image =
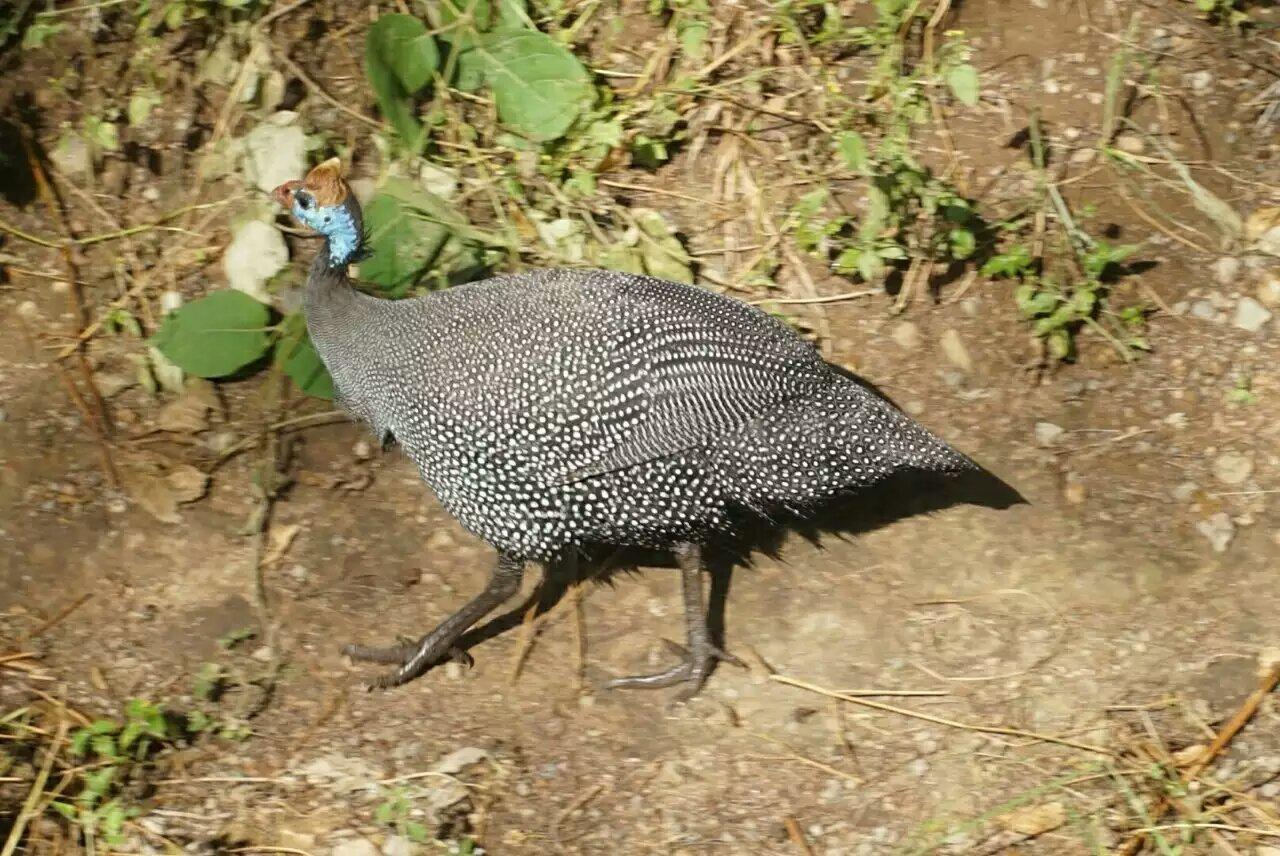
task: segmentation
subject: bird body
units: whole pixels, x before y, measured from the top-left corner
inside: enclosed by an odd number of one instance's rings
[[[662,547],[706,537],[739,508],[762,512],[802,508],[903,467],[946,470],[966,466],[963,458],[875,395],[833,371],[807,342],[767,314],[740,302],[683,284],[609,271],[550,269],[486,280],[407,300],[386,301],[352,291],[336,299],[322,271],[307,291],[306,312],[314,345],[333,374],[341,402],[382,435],[393,435],[448,511],[472,533],[507,553],[528,559],[549,560],[571,544],[590,542]]]
[[[408,681],[451,652],[460,633],[518,589],[519,573],[528,560],[551,560],[578,543],[598,543],[673,549],[684,573],[690,660],[657,676],[621,679],[619,685],[658,686],[683,681],[696,692],[716,659],[732,659],[711,642],[702,611],[699,546],[743,511],[768,515],[780,510],[802,511],[832,496],[864,487],[903,467],[944,473],[972,468],[974,464],[874,393],[828,366],[813,347],[780,321],[742,302],[691,286],[633,274],[596,270],[549,269],[502,276],[400,301],[382,300],[352,289],[346,268],[360,246],[360,209],[331,161],[276,190],[281,203],[328,239],[308,278],[304,308],[311,339],[333,378],[340,403],[384,440],[394,436],[447,510],[467,529],[499,550],[499,564],[486,590],[415,645],[382,650],[348,646],[353,657],[401,664],[382,686]]]

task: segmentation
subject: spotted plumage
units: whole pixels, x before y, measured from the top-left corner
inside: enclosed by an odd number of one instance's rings
[[[351,224],[359,225],[358,206],[345,192],[330,206],[299,206],[306,182],[280,193],[301,219],[331,237],[313,265],[304,303],[311,338],[332,375],[342,405],[384,437],[395,437],[449,513],[511,562],[551,559],[584,542],[668,548],[700,544],[741,511],[803,510],[834,495],[869,485],[899,468],[953,472],[971,467],[970,461],[873,393],[830,368],[810,345],[779,321],[744,303],[694,287],[626,273],[555,269],[498,277],[408,300],[386,301],[353,290],[346,276]],[[431,655],[444,653],[437,637]]]

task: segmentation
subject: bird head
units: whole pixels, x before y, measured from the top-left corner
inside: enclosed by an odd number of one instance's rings
[[[330,265],[341,266],[355,260],[363,244],[362,214],[358,202],[341,175],[341,161],[337,158],[331,158],[312,169],[304,179],[285,182],[273,190],[273,196],[280,205],[289,210],[300,222],[325,236]]]

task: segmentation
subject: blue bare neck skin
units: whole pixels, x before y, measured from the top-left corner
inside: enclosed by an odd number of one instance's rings
[[[292,210],[296,218],[326,237],[325,258],[331,268],[343,269],[354,260],[361,243],[360,227],[352,213],[346,204],[319,207],[303,208],[295,202]]]

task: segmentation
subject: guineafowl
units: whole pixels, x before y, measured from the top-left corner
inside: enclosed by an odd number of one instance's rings
[[[950,473],[973,468],[972,462],[880,398],[827,365],[812,346],[781,323],[745,303],[697,288],[640,275],[599,270],[550,269],[500,276],[404,300],[383,300],[353,289],[346,270],[364,249],[361,210],[333,158],[274,191],[278,203],[326,239],[308,277],[303,305],[310,337],[333,379],[339,403],[384,441],[395,438],[443,505],[465,528],[497,549],[497,565],[485,590],[416,643],[383,649],[349,645],[343,651],[354,659],[397,665],[373,686],[402,685],[458,652],[459,636],[517,591],[527,561],[550,561],[583,543],[670,549],[681,569],[688,644],[683,662],[658,674],[615,679],[610,687],[682,686],[681,698],[698,692],[717,660],[733,660],[709,636],[702,598],[702,544],[741,514],[804,510],[905,468]]]

